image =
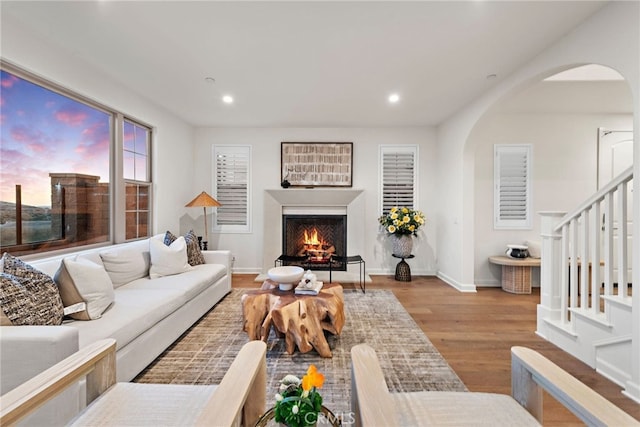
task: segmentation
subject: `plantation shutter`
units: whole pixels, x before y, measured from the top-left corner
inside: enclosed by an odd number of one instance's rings
[[[214,147],[214,178],[215,198],[223,205],[217,208],[214,229],[223,232],[230,232],[249,231],[249,210],[250,206],[249,189],[250,163],[250,146],[227,146],[219,145]]]
[[[531,229],[531,145],[494,145],[494,156],[495,160],[494,167],[494,227],[500,229]]]
[[[381,196],[382,214],[388,213],[391,208],[395,206],[401,207],[414,208],[416,201],[416,189],[417,175],[416,170],[417,150],[417,146],[381,146],[381,187]]]

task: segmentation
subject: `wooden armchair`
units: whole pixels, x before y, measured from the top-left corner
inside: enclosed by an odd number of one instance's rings
[[[253,426],[265,410],[266,400],[266,344],[261,341],[252,341],[244,345],[232,363],[219,385],[181,385],[157,384],[116,383],[115,356],[116,340],[106,339],[86,347],[28,381],[0,397],[0,425],[7,426],[14,424],[67,387],[86,377],[86,395],[87,407],[71,421],[71,425],[186,425],[227,426],[238,425]]]
[[[465,425],[512,426],[540,425],[542,421],[542,390],[545,390],[588,425],[640,426],[639,422],[546,358],[533,350],[522,347],[512,347],[512,396],[491,393],[430,391],[406,393],[390,393],[388,389],[375,351],[365,343],[352,347],[352,408],[357,426],[370,426]]]

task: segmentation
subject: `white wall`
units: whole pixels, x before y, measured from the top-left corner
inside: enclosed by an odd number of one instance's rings
[[[264,189],[280,189],[280,145],[281,141],[320,142],[354,142],[353,175],[353,189],[362,189],[364,193],[366,218],[348,218],[348,221],[364,221],[366,232],[364,246],[367,252],[359,254],[365,259],[368,274],[392,274],[398,261],[390,256],[390,244],[379,231],[377,219],[380,214],[378,198],[378,147],[382,144],[419,144],[419,184],[418,207],[424,211],[427,217],[427,225],[414,242],[415,259],[409,261],[414,274],[436,274],[435,245],[435,189],[437,185],[435,167],[435,131],[429,128],[211,128],[200,128],[196,130],[194,157],[196,178],[196,187],[210,191],[212,187],[212,144],[250,145],[252,149],[251,189],[253,210],[251,234],[208,234],[214,247],[229,248],[235,256],[234,272],[262,272],[263,231],[265,226],[261,211],[264,204]],[[274,245],[282,245],[277,240]]]
[[[558,42],[540,54],[519,70],[506,78],[495,87],[449,119],[438,127],[438,180],[448,185],[447,191],[442,186],[438,194],[439,200],[437,237],[439,276],[459,289],[474,290],[475,237],[473,216],[475,212],[474,149],[467,146],[469,135],[480,118],[501,99],[520,86],[525,86],[557,72],[580,65],[593,63],[608,66],[620,72],[629,84],[635,107],[633,116],[634,129],[640,129],[640,29],[640,2],[611,2]],[[632,361],[632,379],[627,383],[624,393],[640,403],[640,347],[640,292],[633,293]],[[640,239],[633,239],[633,280],[636,285],[640,283]],[[640,176],[640,132],[634,132],[634,176]],[[640,235],[640,198],[634,198],[634,235]]]
[[[475,148],[475,194],[474,219],[475,245],[474,282],[477,286],[488,285],[500,286],[501,267],[487,263],[489,256],[503,254],[507,244],[523,244],[527,240],[540,241],[540,218],[537,211],[570,211],[596,191],[597,127],[604,127],[610,129],[633,129],[633,115],[577,114],[531,114],[495,113],[483,117],[470,135],[469,141]],[[532,196],[533,228],[529,230],[494,230],[493,225],[493,144],[532,144]],[[533,285],[539,284],[539,269],[534,269]]]
[[[494,105],[518,89],[564,69],[590,63],[606,65],[619,71],[629,84],[637,106],[640,87],[638,21],[638,2],[613,2],[605,7],[554,45],[539,55],[515,73],[506,77],[499,84],[438,127],[438,181],[444,184],[438,194],[438,221],[437,235],[439,276],[457,288],[465,290],[475,290],[474,279],[474,226],[473,216],[475,212],[474,149],[467,144],[470,134],[480,118]],[[638,120],[638,110],[634,114],[634,121]],[[638,144],[637,131],[634,142]]]
[[[2,58],[12,63],[57,84],[155,127],[154,132],[152,169],[154,185],[154,205],[153,232],[162,232],[168,229],[177,231],[179,227],[179,219],[185,212],[184,204],[196,196],[192,184],[193,177],[190,165],[192,157],[193,137],[193,128],[163,108],[134,93],[92,66],[78,56],[50,44],[47,40],[36,34],[27,31],[5,14],[2,18]]]

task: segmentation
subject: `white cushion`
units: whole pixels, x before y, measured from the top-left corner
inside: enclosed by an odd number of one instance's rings
[[[183,236],[176,239],[169,247],[164,242],[154,238],[150,239],[150,251],[151,265],[149,273],[149,277],[152,279],[164,276],[168,276],[185,272],[192,268],[188,263],[187,250],[186,242]]]
[[[73,326],[79,330],[79,344],[81,348],[98,340],[106,338],[116,338],[118,350],[124,347],[136,338],[155,326],[161,321],[185,304],[187,300],[179,290],[142,290],[130,289],[128,284],[115,289],[115,300],[113,306],[103,314],[102,318],[89,322],[74,322]],[[148,281],[150,279],[140,279]]]
[[[100,253],[103,264],[115,288],[119,287],[136,279],[148,276],[150,265],[148,239],[143,241],[130,243],[123,247],[108,250]]]
[[[187,300],[191,300],[204,291],[220,279],[226,274],[226,266],[219,264],[201,264],[203,265],[192,266],[191,270],[178,276],[168,276],[156,278],[152,280],[142,278],[129,283],[126,287],[127,289],[150,290],[173,290],[182,293]]]
[[[80,303],[84,303],[84,309],[68,315],[73,318],[79,320],[91,320],[100,318],[114,300],[114,291],[112,282],[104,267],[86,259],[76,257],[63,259],[59,269],[54,278],[58,286],[65,308]]]
[[[527,241],[526,244],[528,248],[529,256],[533,258],[541,258],[541,242],[537,241]]]

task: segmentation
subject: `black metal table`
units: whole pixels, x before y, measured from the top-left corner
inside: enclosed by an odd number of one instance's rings
[[[411,282],[411,272],[409,264],[404,259],[411,259],[415,257],[414,255],[402,256],[392,254],[393,257],[397,258],[401,258],[401,261],[397,265],[395,271],[395,280],[400,281]]]
[[[359,282],[361,290],[366,294],[366,287],[365,283],[366,277],[366,263],[360,255],[346,256],[332,255],[329,264],[329,270],[330,276],[329,281],[332,282],[332,273],[334,261],[337,264],[343,263],[347,264],[352,264],[359,263]]]

